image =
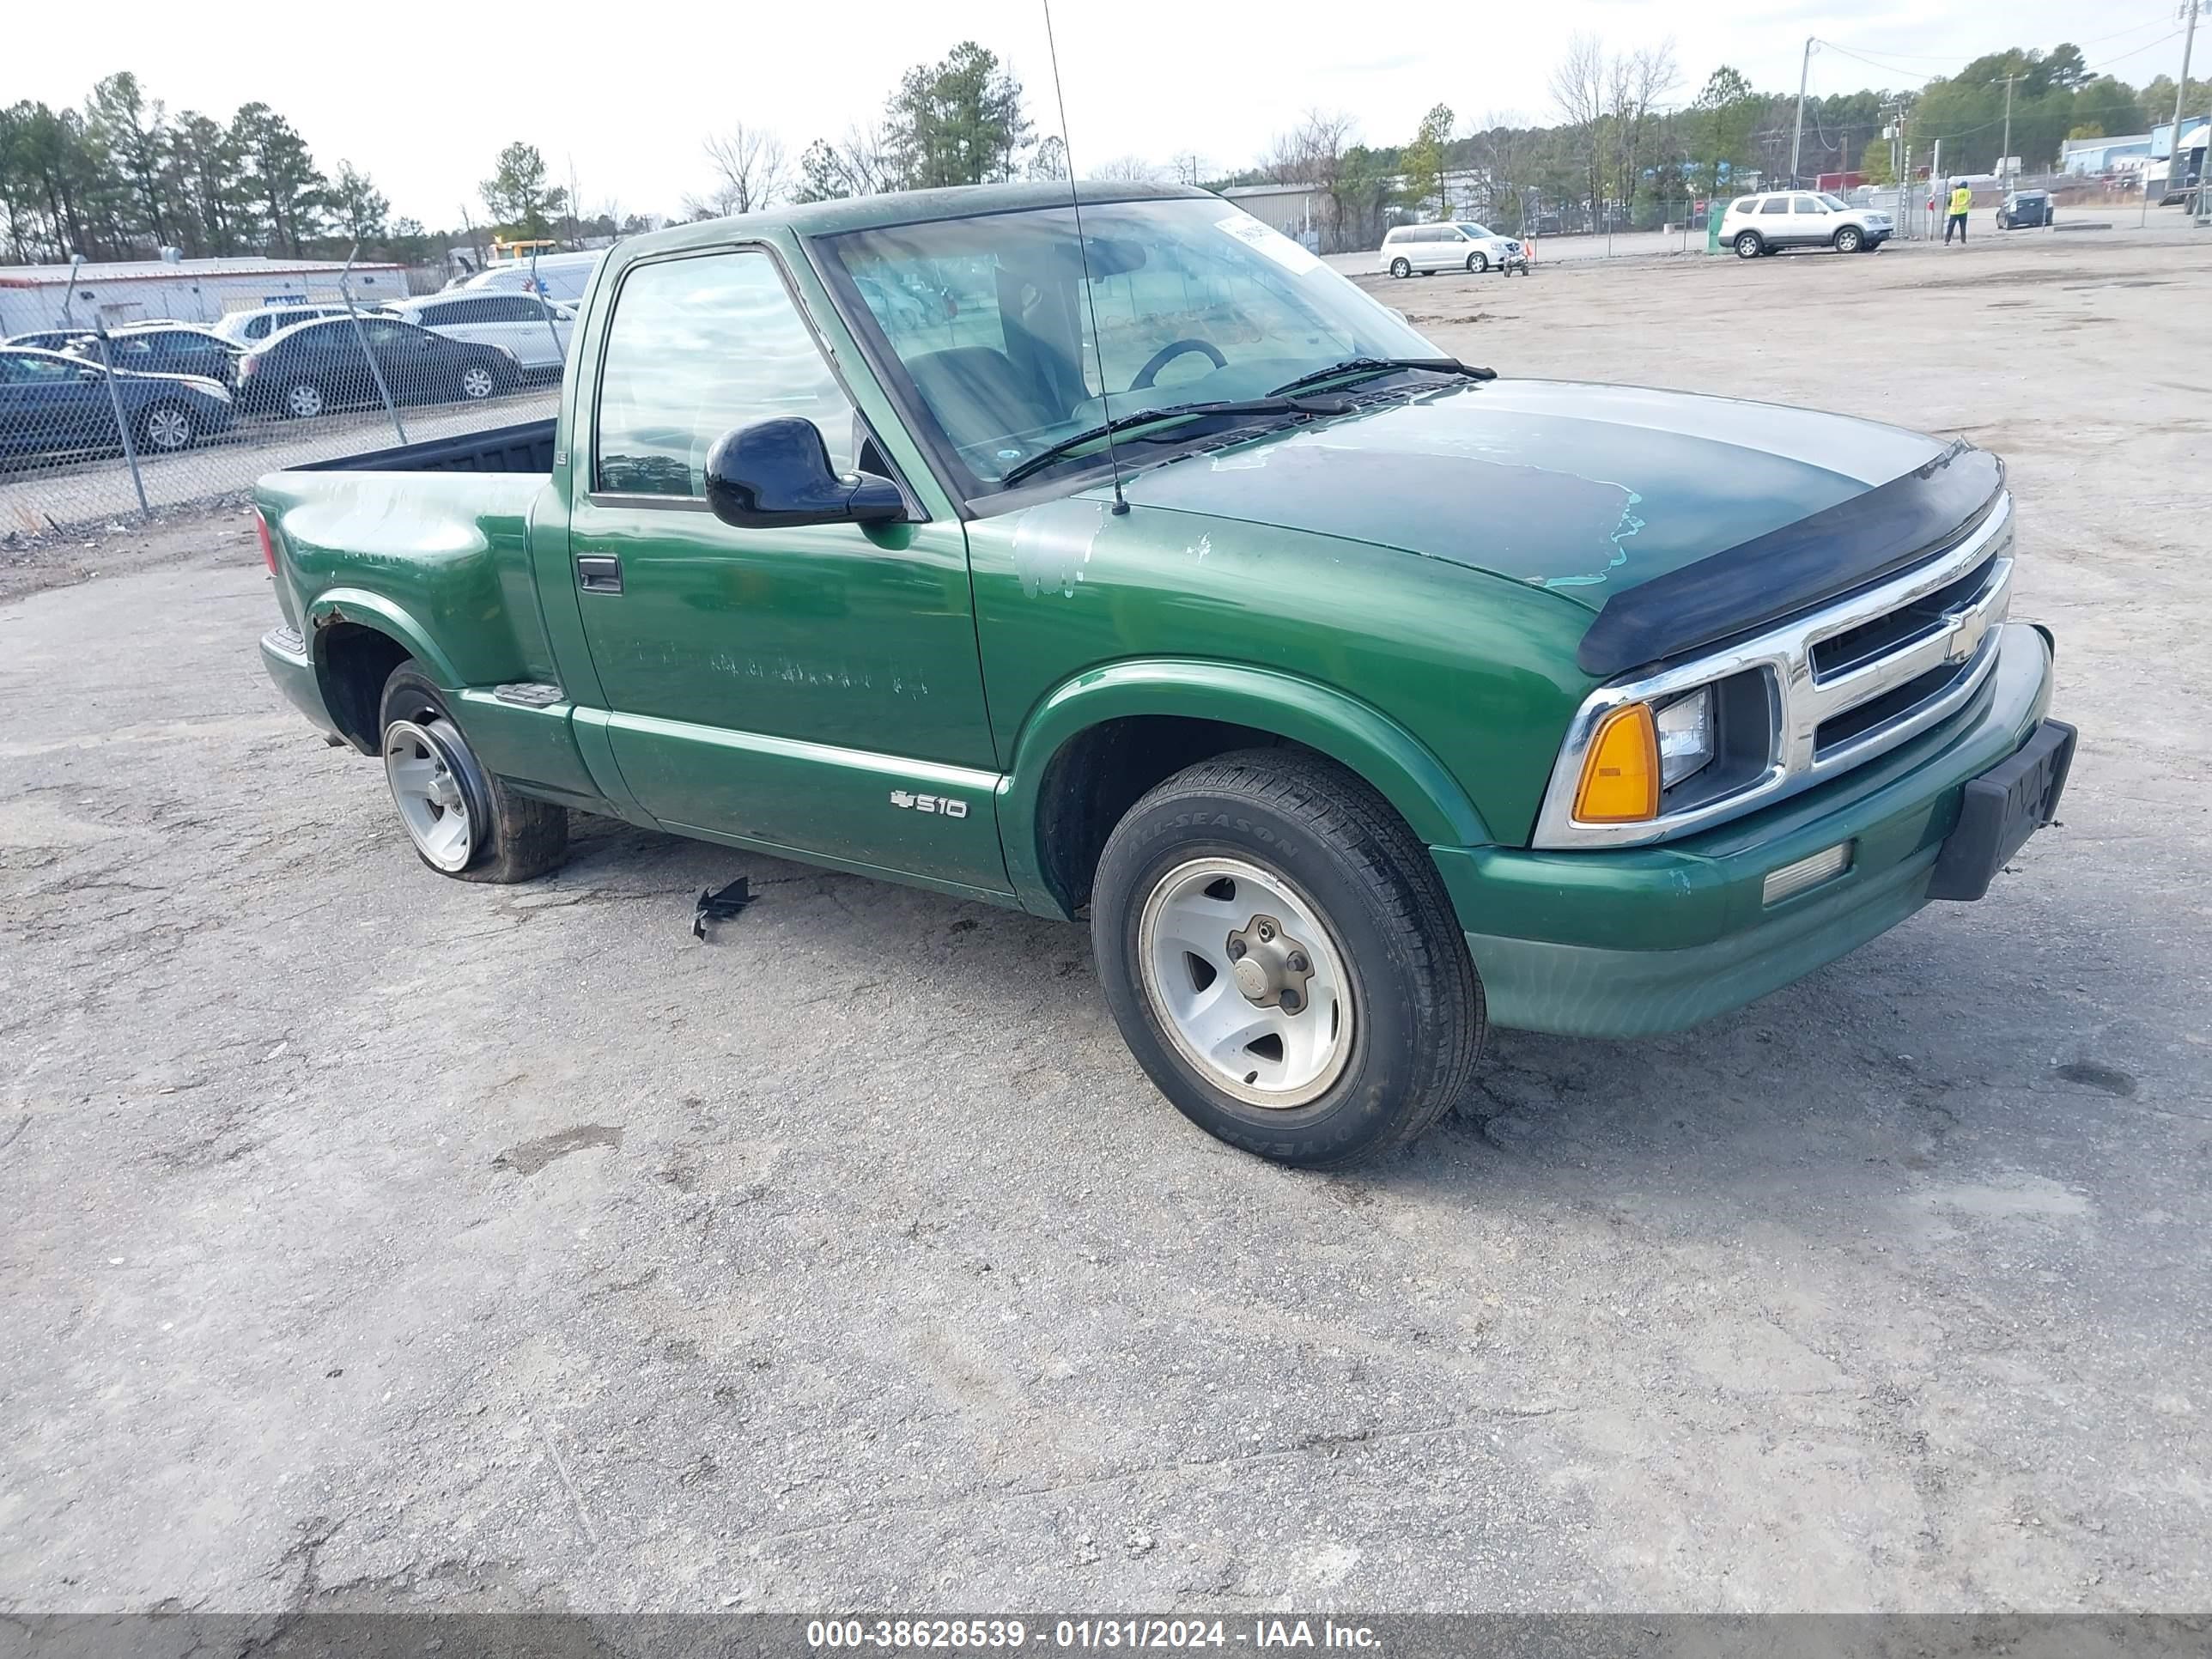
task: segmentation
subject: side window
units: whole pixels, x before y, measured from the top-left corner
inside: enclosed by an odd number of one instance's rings
[[[253,318],[245,325],[241,331],[247,339],[259,339],[266,337],[270,331],[270,319],[265,315]]]
[[[744,251],[665,260],[636,266],[623,277],[609,326],[597,409],[595,486],[599,492],[703,497],[706,453],[726,430],[768,417],[809,418],[823,435],[834,468],[851,470],[854,411],[834,378],[769,254]]]
[[[377,347],[404,347],[415,343],[420,337],[415,329],[406,325],[388,319],[379,320],[364,319],[361,325],[371,345]]]
[[[1825,210],[1820,204],[1810,196],[1796,196],[1792,198],[1792,211],[1797,214],[1809,216],[1820,214]]]
[[[453,325],[465,320],[466,307],[463,303],[448,301],[425,307],[417,313],[414,320],[422,326],[435,327]]]
[[[1758,211],[1763,216],[1782,215],[1787,213],[1789,205],[1788,198],[1776,197],[1763,200]]]
[[[477,320],[489,322],[528,322],[542,319],[543,313],[540,302],[530,295],[514,295],[483,302],[482,313]]]

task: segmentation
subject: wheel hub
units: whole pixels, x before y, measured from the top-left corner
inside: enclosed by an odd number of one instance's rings
[[[1305,1104],[1324,1094],[1343,1073],[1353,1046],[1357,1007],[1349,967],[1320,910],[1279,874],[1239,858],[1197,859],[1164,873],[1153,886],[1139,918],[1139,963],[1144,990],[1172,1047],[1212,1085],[1250,1105],[1284,1110]]]
[[[1254,915],[1244,927],[1228,934],[1224,951],[1233,964],[1232,975],[1240,992],[1256,1007],[1279,1007],[1286,1013],[1296,1015],[1309,1005],[1308,985],[1312,975],[1310,954],[1285,932],[1273,915]]]

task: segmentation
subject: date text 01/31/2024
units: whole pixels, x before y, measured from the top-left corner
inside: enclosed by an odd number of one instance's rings
[[[827,1620],[808,1621],[805,1639],[812,1650],[1011,1650],[1030,1644],[1071,1650],[1222,1648],[1371,1650],[1380,1645],[1376,1632],[1364,1625],[1279,1618],[1255,1619],[1244,1626],[1219,1620],[1084,1617],[1043,1622],[1010,1619]]]

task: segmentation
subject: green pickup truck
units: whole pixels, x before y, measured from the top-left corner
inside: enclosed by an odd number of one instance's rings
[[[665,230],[615,247],[586,296],[556,419],[270,475],[255,498],[283,623],[261,642],[269,673],[310,720],[384,763],[400,818],[424,864],[461,880],[520,882],[561,862],[572,810],[1089,924],[1105,997],[1138,1060],[1171,1102],[1207,1131],[1255,1153],[1309,1167],[1345,1166],[1409,1141],[1466,1087],[1488,1024],[1618,1038],[1683,1028],[1796,980],[1940,899],[1974,899],[2057,804],[2075,732],[2050,720],[2051,635],[2008,618],[2014,519],[1999,464],[1984,452],[1855,419],[1656,390],[1505,379],[1451,359],[1304,250],[1205,192],[1145,186],[1007,186],[834,201]]]

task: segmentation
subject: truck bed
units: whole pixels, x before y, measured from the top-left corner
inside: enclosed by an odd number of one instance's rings
[[[387,448],[307,464],[289,470],[301,471],[343,471],[431,472],[551,473],[556,422],[550,418]]]

